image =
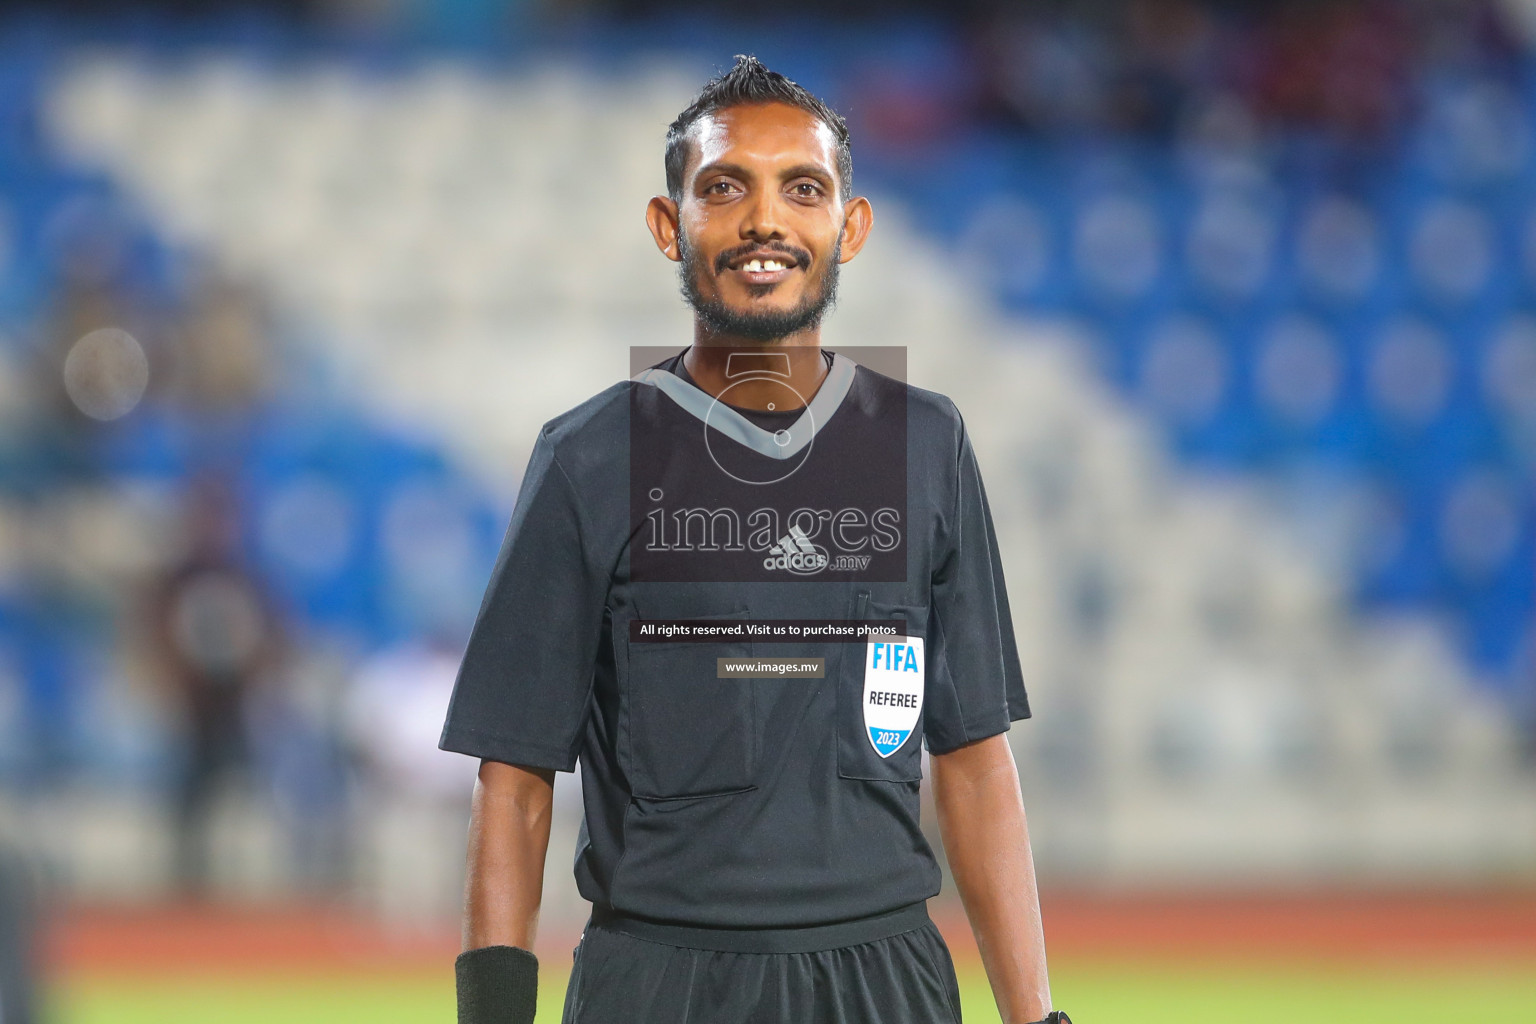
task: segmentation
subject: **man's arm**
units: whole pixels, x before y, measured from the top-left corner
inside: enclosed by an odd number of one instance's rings
[[[1034,869],[1017,769],[1004,733],[931,757],[931,770],[941,835],[951,870],[968,916],[1004,1024],[1023,1024],[1044,1019],[1051,1009],[1043,935]]]
[[[465,951],[498,944],[532,950],[542,894],[543,873],[550,831],[554,771],[482,760],[474,790],[469,834],[462,943]]]

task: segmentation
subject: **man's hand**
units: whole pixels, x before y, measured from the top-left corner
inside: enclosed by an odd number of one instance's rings
[[[1004,733],[931,757],[931,773],[941,835],[951,870],[968,916],[1004,1024],[1024,1024],[1046,1018],[1051,1006],[1037,888],[1017,769]]]

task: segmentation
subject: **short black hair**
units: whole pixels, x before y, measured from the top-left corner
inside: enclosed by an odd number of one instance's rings
[[[664,157],[668,193],[674,201],[681,201],[684,171],[688,155],[688,135],[694,124],[702,117],[732,106],[779,102],[799,108],[816,117],[831,130],[836,141],[836,156],[840,196],[845,202],[852,197],[852,163],[848,129],[845,120],[823,101],[789,78],[768,68],[753,55],[737,55],[735,65],[708,82],[694,100],[669,126]]]

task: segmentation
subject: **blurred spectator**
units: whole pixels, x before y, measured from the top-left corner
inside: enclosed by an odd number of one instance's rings
[[[1114,131],[1165,139],[1218,99],[1234,100],[1259,113],[1262,120],[1319,132],[1346,146],[1368,145],[1388,138],[1412,110],[1414,73],[1424,66],[1470,67],[1498,60],[1512,50],[1508,23],[1491,3],[1345,3],[1293,0],[1263,5],[1190,0],[1137,0],[1123,4],[981,5],[970,35],[982,76],[979,106],[982,117],[1041,133]]]
[[[1212,85],[1221,70],[1215,23],[1211,10],[1190,0],[1136,0],[1126,6],[1123,47],[1125,63],[1117,77],[1112,102],[1112,121],[1133,130],[1140,128],[1160,137],[1171,136],[1191,104],[1190,94]]]
[[[439,631],[434,636],[406,642],[383,651],[360,666],[348,698],[347,734],[363,773],[362,813],[365,862],[361,873],[366,898],[386,918],[401,924],[435,922],[455,913],[462,893],[462,842],[476,770],[475,762],[440,751],[436,742],[450,698],[462,648]],[[442,836],[453,836],[452,842],[433,841]]]
[[[0,841],[0,1022],[7,1024],[35,1024],[37,1019],[34,994],[36,962],[35,937],[35,896],[27,864],[10,848]]]
[[[269,327],[264,307],[253,289],[218,273],[204,272],[193,292],[186,315],[177,326],[172,372],[178,400],[195,415],[212,418],[249,409],[263,400],[271,383]]]
[[[1279,6],[1257,35],[1250,82],[1258,109],[1272,118],[1327,129],[1341,142],[1375,140],[1399,123],[1408,103],[1407,65],[1413,45],[1413,21],[1402,13],[1402,5],[1373,3],[1332,5],[1292,3]]]
[[[27,448],[24,481],[40,487],[101,479],[100,444],[113,425],[134,410],[148,391],[152,376],[151,354],[140,340],[154,333],[145,311],[137,306],[132,297],[113,284],[66,277],[44,328],[46,342],[37,353],[32,373],[37,382],[27,404]]]
[[[288,876],[294,889],[319,898],[336,893],[345,881],[350,843],[347,776],[338,722],[346,668],[334,658],[297,649],[284,663],[281,677],[253,692],[246,707],[247,734],[252,746],[252,770],[259,776],[287,841]]]
[[[246,710],[253,692],[276,667],[281,641],[278,624],[263,588],[241,560],[238,551],[238,519],[228,484],[215,476],[196,481],[188,493],[185,557],[159,582],[152,602],[151,645],[172,697],[184,715],[186,748],[175,797],[178,832],[177,867],[179,879],[188,894],[199,895],[209,880],[206,825],[224,783],[239,781],[249,767]]]

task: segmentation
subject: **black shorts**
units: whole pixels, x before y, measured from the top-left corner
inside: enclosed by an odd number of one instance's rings
[[[740,952],[695,948],[638,936],[609,922],[595,920],[587,926],[577,950],[564,1004],[563,1024],[959,1024],[961,1017],[958,985],[949,951],[937,927],[924,916],[921,924],[897,934],[865,942],[810,952]]]

